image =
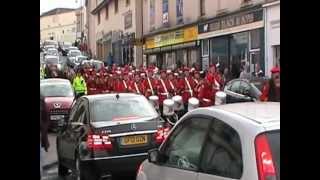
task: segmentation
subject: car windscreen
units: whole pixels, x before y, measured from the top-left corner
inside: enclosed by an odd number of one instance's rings
[[[70,52],[70,54],[73,58],[74,57],[81,55],[82,54],[78,51],[74,51]]]
[[[104,63],[93,62],[92,65],[95,69],[96,70],[98,70],[102,68],[103,64]]]
[[[48,54],[56,54],[57,52],[57,50],[48,50]]]
[[[47,58],[46,61],[46,63],[51,64],[58,64],[59,62],[60,61],[56,58]]]
[[[42,83],[44,84],[40,84],[40,92],[41,96],[46,97],[73,97],[74,95],[73,90],[71,85],[66,83]]]
[[[78,57],[77,62],[78,63],[79,63],[84,60],[88,60],[87,59],[86,57]]]
[[[280,180],[280,130],[275,130],[277,131],[271,131],[266,133],[269,143],[272,153],[274,163],[275,163],[277,174],[278,179]]]
[[[92,115],[92,122],[113,121],[124,120],[128,118],[129,119],[141,118],[146,117],[152,117],[157,116],[157,114],[154,108],[147,100],[140,97],[138,98],[127,98],[121,99],[121,96],[119,100],[114,99],[102,100],[97,100],[92,103],[91,113]]]

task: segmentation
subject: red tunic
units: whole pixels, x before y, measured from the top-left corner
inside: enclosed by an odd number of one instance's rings
[[[157,92],[159,99],[159,104],[162,105],[163,105],[163,101],[168,98],[169,98],[169,89],[170,91],[169,86],[170,86],[168,81],[166,80],[164,80],[160,79],[157,84]]]
[[[214,98],[213,94],[214,94],[213,90],[210,85],[211,84],[209,84],[205,82],[205,83],[201,85],[199,91],[198,98],[200,102],[200,107],[205,107],[214,105],[215,96]]]
[[[194,95],[193,89],[195,86],[195,84],[192,78],[193,77],[186,77],[188,78],[184,78],[182,79],[184,86],[184,88],[182,93],[182,97],[183,101],[185,104],[188,103],[189,98],[193,97]]]
[[[144,79],[143,83],[145,90],[145,95],[147,98],[152,95],[155,95],[156,93],[156,88],[158,83],[156,79],[149,77],[151,78],[148,78]]]
[[[145,91],[145,89],[144,85],[142,81],[137,82],[133,81],[132,80],[129,84],[129,92],[135,93],[139,94],[144,95]]]
[[[128,83],[123,80],[115,80],[115,82],[113,84],[113,91],[117,93],[123,93],[127,92],[128,88]]]

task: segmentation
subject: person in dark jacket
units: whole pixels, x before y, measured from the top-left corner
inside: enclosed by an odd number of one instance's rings
[[[262,91],[262,95],[260,96],[260,100],[263,101],[269,101],[276,102],[280,102],[280,68],[276,67],[275,67],[271,69],[272,77],[264,86]]]

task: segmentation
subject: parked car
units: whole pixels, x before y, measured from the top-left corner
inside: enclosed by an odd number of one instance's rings
[[[164,122],[153,107],[144,96],[135,94],[124,93],[118,94],[108,94],[83,96],[78,99],[74,105],[70,113],[70,117],[68,121],[60,132],[57,137],[58,171],[59,176],[65,176],[70,168],[76,174],[78,179],[95,180],[104,177],[108,177],[119,174],[132,172],[135,173],[140,163],[146,159],[148,150],[158,147],[164,139],[169,129],[164,127]]]
[[[68,50],[72,45],[72,43],[66,42],[64,42],[61,48],[61,51],[63,56],[67,56],[68,52]]]
[[[57,49],[53,48],[48,48],[46,52],[46,55],[59,56],[59,53]]]
[[[59,58],[59,56],[54,56],[48,55],[44,57],[45,67],[45,71],[46,77],[50,78],[54,78],[61,77],[61,69],[62,67],[61,62]]]
[[[76,55],[77,56],[81,56],[81,54],[82,56],[81,51],[77,50],[71,50],[68,52],[67,59],[67,65],[71,67],[75,64]]]
[[[43,56],[46,56],[47,54],[47,50],[51,48],[55,48],[55,45],[46,45],[45,47],[44,45],[43,52]]]
[[[261,92],[251,81],[244,79],[234,79],[227,83],[224,88],[224,92],[227,94],[226,101],[227,105],[229,103],[246,102],[249,102],[258,101],[261,94]]]
[[[137,180],[171,180],[175,179],[192,180],[232,180],[236,179],[245,180],[265,180],[267,179],[280,180],[280,103],[268,102],[249,102],[245,103],[228,104],[219,106],[214,106],[207,108],[199,108],[188,113],[177,123],[159,149],[153,149],[148,152],[148,160],[145,160],[140,166],[137,175]]]
[[[44,107],[42,108],[43,112],[42,111],[43,116],[42,117],[47,119],[50,123],[49,124],[49,129],[53,131],[57,131],[63,124],[66,119],[68,119],[69,115],[70,108],[75,96],[74,93],[73,88],[69,80],[64,79],[53,78],[49,79],[40,80],[40,96],[42,99]]]

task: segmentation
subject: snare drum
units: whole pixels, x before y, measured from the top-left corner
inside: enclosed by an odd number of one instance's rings
[[[173,116],[174,114],[174,101],[171,99],[165,99],[163,103],[163,115],[166,116]]]
[[[157,96],[150,96],[149,99],[149,101],[155,108],[156,109],[158,110],[159,108],[159,97]]]
[[[197,98],[193,97],[191,98],[189,98],[188,103],[188,111],[190,111],[199,107],[199,100]]]
[[[174,100],[174,111],[179,111],[184,110],[184,106],[182,97],[178,95],[177,95],[173,97],[172,98],[173,102]]]

